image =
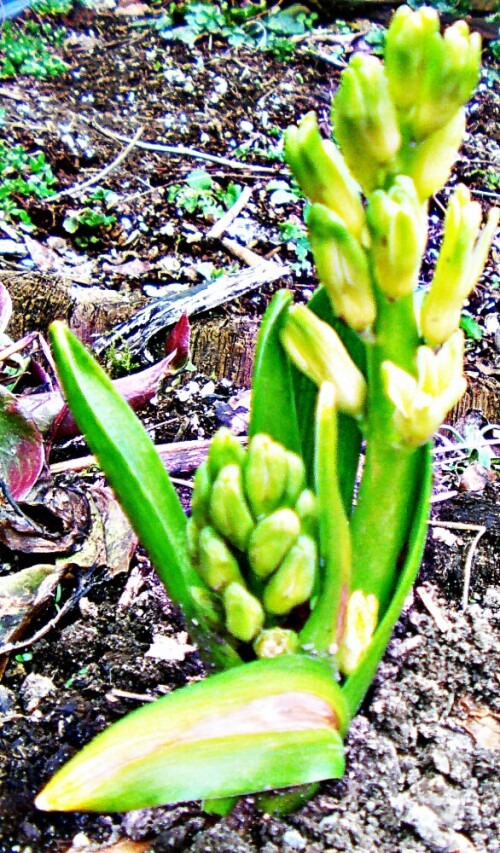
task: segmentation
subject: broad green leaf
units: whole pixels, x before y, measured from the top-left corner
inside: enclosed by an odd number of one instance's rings
[[[159,576],[173,600],[181,605],[187,618],[196,621],[203,635],[204,622],[203,615],[196,603],[196,590],[201,591],[201,599],[206,589],[200,577],[190,564],[186,547],[186,517],[174,488],[150,438],[132,410],[115,389],[111,381],[93,358],[63,323],[58,322],[51,325],[50,334],[59,377],[71,411],[117,496],[136,533],[149,554]],[[211,647],[219,663],[232,666],[239,661],[238,656],[224,643],[217,644],[215,637]],[[208,643],[208,632],[204,644]]]
[[[326,663],[301,656],[290,655],[251,663],[188,686],[133,712],[98,736],[56,774],[37,798],[36,805],[43,810],[121,811],[201,798],[224,798],[340,777],[344,769],[342,737],[348,722],[343,696]]]
[[[350,417],[340,412],[338,426],[338,452],[340,488],[346,511],[350,514],[355,479],[359,460],[362,436],[356,422]],[[292,366],[292,373],[295,391],[297,415],[299,421],[303,456],[308,472],[309,483],[313,482],[315,442],[315,432],[312,426],[314,422],[317,396],[317,387],[302,373]],[[340,337],[356,366],[366,375],[366,363],[365,346],[357,334],[348,327],[333,314],[329,298],[324,288],[319,287],[307,305],[320,319],[331,325]]]
[[[279,332],[292,298],[288,291],[282,290],[275,295],[266,312],[261,326],[256,349],[252,387],[252,397],[251,414],[248,433],[250,437],[258,433],[266,433],[290,450],[300,454],[300,443],[290,364],[279,338]]]
[[[425,544],[432,486],[432,463],[431,444],[420,449],[420,488],[415,503],[412,523],[409,535],[406,554],[397,585],[388,607],[368,649],[360,664],[347,680],[342,689],[352,717],[354,716],[366,693],[369,688],[390,639],[392,631],[399,617],[407,596],[414,582],[419,569]]]

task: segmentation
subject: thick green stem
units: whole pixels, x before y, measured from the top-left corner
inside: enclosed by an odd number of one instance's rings
[[[368,412],[365,426],[366,444],[366,459],[356,507],[352,515],[351,528],[354,566],[353,571],[353,587],[376,595],[380,602],[381,612],[386,608],[395,584],[398,559],[407,537],[414,503],[414,495],[419,479],[419,453],[401,445],[393,423],[394,407],[385,394],[381,371],[382,362],[388,360],[415,376],[415,359],[418,342],[418,332],[415,319],[412,294],[391,302],[379,294],[375,341],[368,349],[368,373],[369,391]]]

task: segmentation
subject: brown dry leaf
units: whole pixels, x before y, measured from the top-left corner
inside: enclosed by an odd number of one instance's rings
[[[57,567],[53,565],[40,564],[10,575],[0,578],[0,647],[16,641],[23,633],[37,612],[51,599],[58,584],[65,573],[65,567]]]
[[[149,271],[151,266],[149,262],[140,260],[138,257],[134,259],[120,264],[113,264],[105,261],[102,265],[102,271],[120,275],[127,277],[137,277]]]
[[[108,567],[110,576],[113,577],[120,573],[128,571],[131,559],[138,544],[138,540],[112,491],[106,487],[92,489],[92,498],[98,508],[103,528],[105,555],[105,562]]]
[[[10,505],[3,505],[0,520],[0,539],[8,548],[26,553],[55,553],[64,554],[73,549],[85,536],[89,521],[89,511],[87,499],[83,493],[70,488],[40,486],[29,501],[23,501],[18,504],[21,513],[16,512]],[[43,521],[33,521],[32,518],[43,519]]]
[[[466,712],[467,716],[465,720],[461,720],[460,723],[472,736],[477,743],[483,748],[491,750],[500,750],[500,715],[491,712],[488,708],[479,706],[468,696],[463,696],[459,701],[460,707]]]

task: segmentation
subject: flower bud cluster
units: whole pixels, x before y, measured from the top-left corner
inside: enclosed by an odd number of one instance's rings
[[[240,642],[253,643],[256,655],[268,657],[297,649],[297,637],[292,630],[276,626],[276,621],[310,598],[315,584],[318,562],[316,497],[306,486],[304,465],[300,458],[264,434],[254,435],[246,451],[225,427],[214,436],[206,462],[196,471],[192,504],[192,516],[188,523],[188,542],[191,560],[211,592],[209,608],[216,614],[216,622]]]

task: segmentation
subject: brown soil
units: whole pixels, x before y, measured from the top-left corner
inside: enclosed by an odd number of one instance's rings
[[[98,732],[146,699],[164,694],[203,675],[202,665],[186,639],[181,615],[173,609],[142,551],[137,552],[129,572],[110,577],[105,566],[77,571],[62,584],[62,602],[74,595],[75,603],[50,632],[9,660],[0,688],[0,853],[47,853],[97,849],[129,839],[131,850],[264,853],[361,851],[365,853],[499,853],[498,825],[500,728],[498,626],[500,616],[498,486],[494,481],[475,493],[455,493],[460,470],[437,469],[437,491],[456,495],[435,505],[423,568],[369,695],[349,734],[347,772],[343,781],[324,783],[315,798],[296,814],[281,818],[260,814],[247,797],[227,819],[207,815],[194,803],[117,815],[47,814],[35,810],[32,798],[58,766]],[[297,202],[272,207],[266,185],[280,176],[281,162],[274,157],[269,126],[281,130],[309,109],[318,110],[324,130],[341,67],[298,51],[288,63],[242,47],[236,52],[218,39],[200,41],[194,48],[164,39],[135,15],[96,14],[81,7],[64,21],[73,33],[65,48],[70,71],[62,77],[37,81],[27,77],[3,82],[4,134],[12,142],[45,152],[63,188],[80,183],[112,161],[126,144],[102,135],[102,127],[130,138],[143,126],[142,140],[192,147],[200,152],[236,159],[235,148],[250,143],[246,169],[135,148],[100,184],[117,193],[116,224],[85,249],[75,246],[62,226],[69,209],[84,207],[81,195],[29,207],[38,230],[31,237],[60,257],[57,279],[86,274],[81,265],[90,262],[92,284],[135,301],[201,281],[199,262],[209,262],[225,272],[242,261],[228,256],[220,243],[203,238],[210,224],[202,214],[177,211],[167,192],[194,168],[206,168],[223,190],[232,181],[255,188],[250,202],[228,233],[260,254],[291,265],[298,263],[292,244],[279,235],[279,222],[302,215]],[[196,373],[185,374],[142,413],[155,442],[209,437],[221,423],[234,423],[236,408],[242,433],[248,401],[233,404],[238,384],[248,385],[248,368],[220,368],[216,378],[195,351]],[[471,185],[486,208],[493,195],[486,182],[498,153],[498,79],[489,59],[488,76],[470,109],[469,137],[453,176]],[[498,411],[498,284],[493,263],[468,308],[484,331],[482,340],[468,343],[468,370],[473,390],[491,414]],[[277,282],[211,313],[195,329],[201,354],[210,346],[210,334],[203,336],[203,324],[254,330]],[[447,189],[433,204],[433,226],[423,278],[430,277]],[[158,659],[147,654],[157,634],[177,639],[180,660]],[[280,282],[294,289],[298,299],[316,285],[306,264]],[[33,251],[20,260],[4,255],[6,273],[41,272]],[[26,565],[26,557],[1,546],[1,575]],[[78,439],[54,451],[51,461],[87,452]],[[95,472],[60,479],[79,488],[99,485]],[[469,605],[464,611],[461,601],[468,554],[473,565]],[[50,606],[28,628],[31,635],[58,613]],[[355,32],[366,32],[372,24],[365,19],[354,24]],[[476,546],[471,545],[481,523],[488,528]],[[252,172],[252,164],[268,166],[270,173]],[[138,260],[133,274],[122,265]],[[361,36],[354,48],[369,49]],[[190,488],[180,488],[186,504]],[[54,317],[42,316],[41,328]]]

